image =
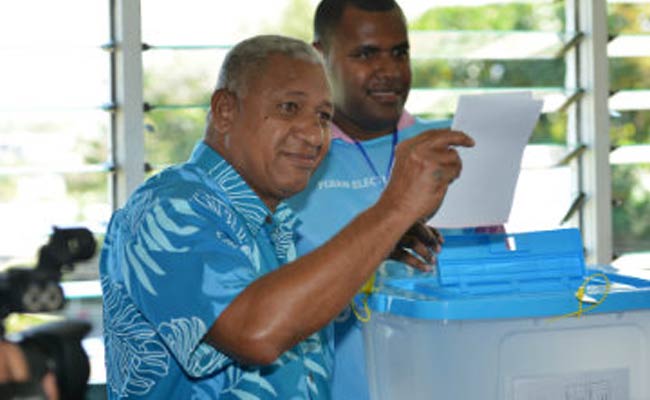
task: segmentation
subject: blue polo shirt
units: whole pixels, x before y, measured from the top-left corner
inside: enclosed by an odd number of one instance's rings
[[[330,399],[330,381],[333,359],[329,328],[316,333],[284,354],[270,366],[242,366],[203,341],[208,329],[237,295],[255,280],[295,259],[294,233],[295,215],[282,203],[273,214],[231,166],[218,154],[205,144],[199,143],[187,163],[167,169],[150,179],[133,194],[126,205],[113,215],[107,231],[100,263],[100,273],[104,299],[104,331],[109,398],[217,399]]]
[[[334,127],[330,151],[310,181],[308,187],[302,192],[287,201],[298,215],[301,221],[298,231],[298,253],[302,255],[323,244],[350,222],[357,214],[371,206],[377,201],[384,189],[388,177],[382,174],[389,169],[392,150],[392,134],[361,142],[367,157],[365,157],[356,144],[339,131],[338,127]],[[333,400],[365,400],[369,397],[361,326],[348,307],[335,321],[335,365],[332,394]],[[426,130],[446,128],[450,127],[450,121],[427,121],[412,117],[405,113],[398,126],[397,138],[398,142],[411,138]],[[388,261],[379,268],[379,273],[392,276],[415,274],[414,270],[400,263]]]

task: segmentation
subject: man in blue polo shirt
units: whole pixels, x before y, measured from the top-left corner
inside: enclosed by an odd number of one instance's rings
[[[360,212],[375,203],[384,191],[394,165],[395,149],[398,143],[426,132],[431,134],[448,132],[449,121],[425,121],[411,115],[404,108],[411,85],[411,74],[406,20],[398,4],[393,0],[322,0],[317,8],[314,23],[315,46],[323,54],[327,71],[332,83],[335,111],[330,151],[304,191],[289,200],[290,205],[300,217],[298,254],[306,254],[332,237]],[[360,322],[347,308],[335,323],[336,364],[333,385],[333,399],[338,400],[363,400],[368,398],[368,390]],[[423,270],[429,269],[436,250],[435,232],[420,221],[409,232],[417,235],[407,235],[393,251],[392,257]],[[383,264],[378,273],[391,276],[418,273],[403,264],[389,261]],[[415,257],[401,246],[416,250],[420,258]]]
[[[297,260],[294,242],[296,218],[282,200],[301,191],[328,150],[333,109],[330,89],[320,57],[312,47],[298,40],[275,36],[260,36],[239,43],[226,56],[212,100],[205,136],[186,163],[167,169],[144,183],[111,219],[102,252],[100,270],[104,299],[104,327],[109,398],[232,399],[330,399],[330,380],[333,366],[330,321],[341,311],[413,223],[438,208],[449,184],[460,174],[460,160],[453,146],[473,146],[472,139],[456,131],[440,135],[421,135],[395,148],[393,175],[376,204],[361,213],[326,244]]]

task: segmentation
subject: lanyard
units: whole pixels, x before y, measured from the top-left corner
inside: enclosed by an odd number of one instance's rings
[[[380,182],[384,188],[389,178],[395,158],[395,150],[398,139],[397,129],[392,134],[392,139],[391,150],[385,174],[383,180],[374,163],[359,140],[354,139],[354,143],[366,162],[366,164]],[[351,301],[350,306],[352,311],[359,321],[365,323],[369,321],[371,316],[371,312],[368,306],[368,297],[374,291],[375,277],[375,272],[364,285],[361,291],[363,297],[362,301],[363,305],[363,314],[358,310],[354,299]]]
[[[387,167],[385,174],[383,177],[380,175],[374,163],[368,154],[360,141],[354,139],[354,143],[366,162],[366,163],[375,176],[382,184],[385,187],[390,175],[394,161],[395,153],[395,148],[397,144],[398,138],[397,130],[392,133],[392,141],[391,150]]]

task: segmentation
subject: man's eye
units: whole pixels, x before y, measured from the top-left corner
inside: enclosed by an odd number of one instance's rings
[[[354,57],[362,60],[366,60],[371,58],[375,53],[375,52],[369,49],[362,49],[353,54]]]
[[[401,49],[397,49],[393,50],[393,56],[397,58],[407,58],[409,55],[409,49],[407,48],[399,48]]]
[[[328,121],[328,122],[333,120],[332,119],[333,117],[331,113],[325,112],[321,112],[319,113],[319,117],[321,120]]]
[[[299,109],[298,105],[294,102],[284,102],[286,103],[281,103],[279,106],[280,112],[287,115],[291,115],[295,114],[298,110]]]
[[[329,126],[329,125],[332,121],[333,117],[331,113],[325,112],[319,112],[318,115],[321,126]]]

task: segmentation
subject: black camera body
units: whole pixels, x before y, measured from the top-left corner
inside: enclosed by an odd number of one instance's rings
[[[65,320],[46,324],[22,332],[13,340],[21,349],[28,365],[31,381],[23,383],[0,384],[0,397],[4,399],[26,399],[45,398],[40,386],[40,379],[48,372],[53,372],[56,378],[60,399],[81,400],[85,397],[86,385],[90,371],[88,358],[81,345],[81,341],[91,328],[89,322]],[[65,302],[60,282],[63,268],[73,269],[73,262],[90,259],[95,253],[96,243],[91,231],[84,228],[71,228],[65,229],[55,228],[47,244],[39,250],[38,265],[34,268],[13,268],[0,275],[0,338],[4,338],[4,320],[11,312],[50,312],[62,309]]]

